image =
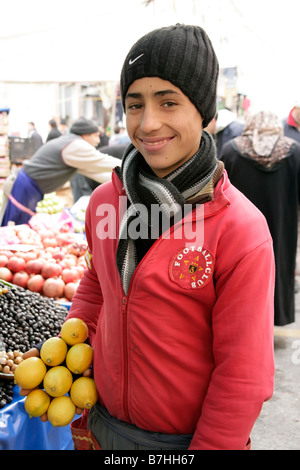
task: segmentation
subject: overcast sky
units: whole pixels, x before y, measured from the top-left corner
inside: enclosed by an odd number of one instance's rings
[[[121,66],[128,49],[140,36],[153,28],[178,22],[198,24],[206,29],[215,47],[221,66],[238,66],[240,70],[239,91],[253,96],[260,106],[282,108],[291,106],[294,99],[300,99],[299,72],[299,57],[296,51],[299,33],[299,0],[286,0],[282,2],[271,0],[158,0],[146,8],[141,0],[52,0],[48,2],[38,0],[0,0],[1,21],[0,36],[0,80],[27,81],[118,80]]]

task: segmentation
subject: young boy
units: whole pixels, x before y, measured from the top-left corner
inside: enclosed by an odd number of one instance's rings
[[[264,402],[272,396],[274,371],[273,354],[273,310],[274,264],[271,238],[264,217],[229,181],[222,165],[217,159],[215,146],[210,135],[203,130],[215,115],[218,63],[209,38],[199,26],[178,25],[152,31],[139,40],[132,48],[125,60],[121,75],[121,94],[126,115],[127,129],[132,143],[125,154],[121,167],[114,172],[112,181],[94,190],[86,215],[86,232],[89,248],[87,259],[89,267],[82,279],[68,317],[80,317],[88,324],[90,342],[94,349],[94,376],[99,394],[99,401],[89,413],[88,427],[103,450],[162,449],[245,449],[249,443],[250,433]]]

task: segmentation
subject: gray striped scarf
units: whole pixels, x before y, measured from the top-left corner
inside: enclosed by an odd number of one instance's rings
[[[137,149],[131,145],[128,149],[123,159],[119,175],[123,183],[128,199],[128,207],[123,216],[119,230],[119,239],[117,251],[117,264],[126,296],[132,276],[138,263],[136,232],[134,236],[130,227],[133,222],[140,223],[140,238],[150,237],[150,228],[152,229],[151,234],[156,233],[155,238],[151,241],[149,246],[162,234],[164,225],[163,223],[158,224],[153,218],[152,208],[154,204],[161,209],[162,217],[169,222],[182,214],[184,205],[204,188],[211,179],[218,166],[215,145],[211,136],[207,132],[203,131],[202,137],[199,149],[194,156],[164,178],[158,178],[149,167]],[[152,227],[156,224],[160,227]]]

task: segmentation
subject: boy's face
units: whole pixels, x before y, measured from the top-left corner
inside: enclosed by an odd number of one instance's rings
[[[169,82],[156,77],[145,77],[132,83],[127,92],[125,100],[127,129],[131,141],[143,156],[156,175],[161,178],[169,174],[195,154],[199,147],[202,133],[202,117],[196,108],[181,90]]]

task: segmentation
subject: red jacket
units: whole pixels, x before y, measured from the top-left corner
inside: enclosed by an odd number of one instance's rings
[[[119,196],[125,196],[121,181],[114,173],[112,181],[97,188],[91,197],[86,216],[86,232],[90,255],[88,262],[90,266],[83,277],[71,307],[69,317],[81,317],[89,325],[89,337],[94,350],[94,374],[101,402],[113,416],[147,430],[165,433],[194,434],[190,449],[244,449],[264,401],[271,397],[273,390],[274,367],[273,348],[273,314],[274,264],[271,238],[264,216],[229,182],[226,171],[216,187],[214,200],[204,204],[198,216],[199,230],[205,229],[203,243],[181,239],[179,230],[186,234],[178,224],[170,230],[169,237],[162,237],[157,240],[138,266],[132,278],[127,298],[124,293],[116,264],[117,237],[119,222]],[[196,216],[194,211],[185,216],[190,227]],[[110,232],[110,237],[101,240],[101,229]]]

